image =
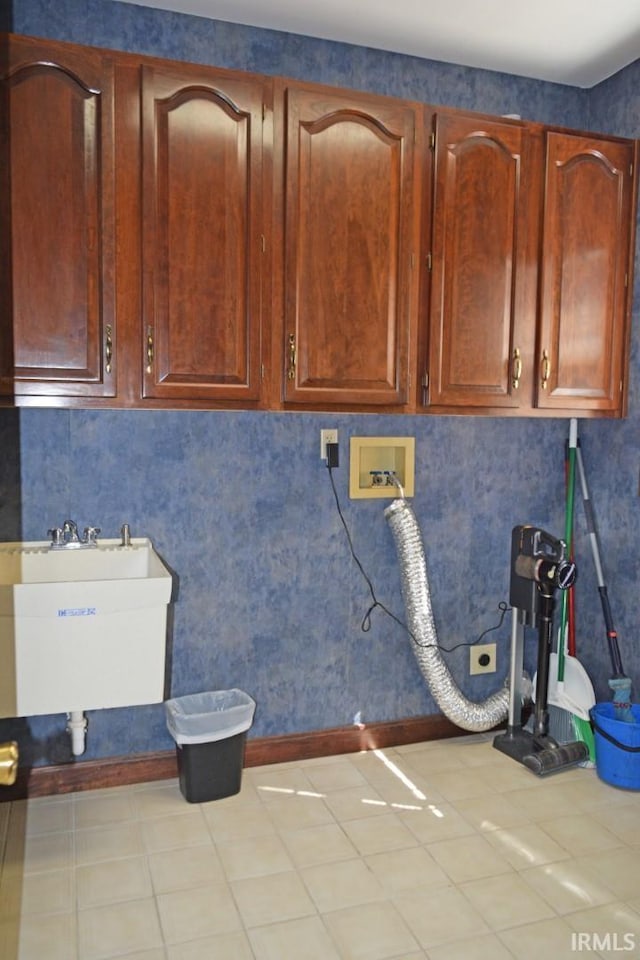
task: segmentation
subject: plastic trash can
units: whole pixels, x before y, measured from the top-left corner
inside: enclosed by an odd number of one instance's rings
[[[248,694],[236,689],[188,695],[165,701],[166,724],[176,744],[180,790],[187,801],[193,803],[205,802],[231,796],[240,792],[247,730],[251,727],[256,704]]]

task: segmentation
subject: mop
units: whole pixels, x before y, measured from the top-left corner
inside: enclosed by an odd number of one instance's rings
[[[613,703],[616,720],[635,724],[636,720],[631,709],[631,680],[625,673],[621,659],[616,630],[614,624],[602,568],[595,517],[589,494],[581,449],[578,444],[576,457],[580,480],[588,533],[595,567],[598,589],[600,596],[613,672],[613,676],[609,679],[608,684],[613,693]]]

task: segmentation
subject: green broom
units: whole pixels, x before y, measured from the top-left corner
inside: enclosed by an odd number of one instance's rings
[[[595,743],[588,710],[595,705],[595,695],[586,671],[575,657],[567,657],[565,649],[568,630],[569,610],[568,591],[563,591],[561,598],[561,613],[556,656],[556,680],[552,682],[553,653],[551,659],[548,698],[550,708],[550,720],[553,734],[561,743],[579,739],[587,746],[590,762],[595,763]],[[565,544],[569,556],[572,552],[577,440],[577,420],[570,420],[570,432],[566,460]]]

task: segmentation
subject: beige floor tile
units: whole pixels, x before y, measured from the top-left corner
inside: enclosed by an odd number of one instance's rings
[[[355,769],[359,771],[366,781],[378,789],[395,783],[402,782],[399,778],[409,766],[406,759],[390,748],[385,748],[351,755],[351,762]]]
[[[203,804],[187,804],[174,780],[0,804],[0,930],[0,957],[12,960],[353,960],[527,960],[558,960],[586,953],[579,936],[600,937],[590,956],[631,956],[625,936],[640,949],[640,792],[616,790],[598,779],[594,770],[571,769],[554,778],[538,778],[493,748],[491,734],[247,769],[239,795]]]
[[[459,770],[437,772],[429,777],[429,781],[446,800],[453,802],[470,798],[479,798],[495,794],[496,790],[492,778],[488,776],[483,776],[484,770],[461,766]]]
[[[155,894],[196,887],[224,881],[226,877],[215,848],[211,845],[205,845],[176,850],[165,851],[149,855],[148,862]]]
[[[485,834],[487,840],[509,863],[517,869],[524,869],[528,867],[569,859],[571,855],[536,824],[530,824],[523,826],[516,826],[506,830],[491,831]]]
[[[136,815],[133,799],[133,794],[119,792],[111,796],[92,797],[91,792],[87,792],[76,799],[74,806],[75,814],[75,824],[77,828],[86,828],[106,825],[134,819]]]
[[[273,834],[277,831],[271,815],[271,806],[258,802],[251,805],[247,804],[237,807],[219,806],[214,803],[203,805],[201,809],[213,840],[225,842],[237,837],[250,837]],[[296,806],[294,800],[291,806]]]
[[[531,888],[535,890],[561,915],[574,911],[607,903],[614,899],[614,893],[594,876],[593,871],[589,871],[576,860],[571,859],[538,866],[522,871],[521,877]]]
[[[166,960],[166,953],[164,947],[159,947],[147,950],[137,951],[118,958],[118,960]]]
[[[254,960],[254,956],[246,935],[242,932],[236,932],[197,940],[187,943],[169,946],[167,950],[167,960]]]
[[[570,785],[563,780],[564,774],[558,774],[556,779],[547,780],[535,776],[529,773],[530,783],[506,792],[505,796],[513,805],[520,809],[534,822],[552,819],[576,808],[573,790],[569,789]]]
[[[425,803],[420,810],[398,811],[402,821],[416,838],[422,843],[426,844],[437,841],[472,835],[474,831],[473,827],[457,810],[454,806],[447,802]]]
[[[358,906],[332,912],[325,915],[323,920],[338,949],[339,955],[343,960],[384,960],[384,958],[401,957],[419,949],[419,944],[400,914],[389,901]]]
[[[19,960],[76,960],[77,955],[76,946],[76,918],[75,913],[58,913],[46,915],[37,914],[24,917],[20,925],[19,938]],[[84,960],[81,955],[79,960]]]
[[[493,747],[493,735],[479,734],[475,740],[473,735],[454,740],[450,746],[450,741],[446,741],[444,745],[467,766],[481,768],[504,766],[506,757]]]
[[[584,954],[576,953],[575,943],[572,938],[573,932],[570,926],[562,919],[557,918],[519,926],[503,931],[498,934],[500,940],[511,952],[512,956],[518,960],[574,960],[578,957],[583,956],[591,958],[597,956],[591,953]]]
[[[175,944],[217,935],[237,932],[241,931],[241,923],[230,888],[226,883],[206,885],[195,889],[179,891],[158,895],[156,899],[165,943]]]
[[[429,853],[443,869],[454,883],[461,883],[466,881],[508,873],[513,873],[512,867],[491,845],[482,835],[467,836],[430,844],[427,848]]]
[[[454,806],[463,817],[478,830],[486,832],[526,825],[531,822],[529,817],[502,794],[492,794],[473,798],[454,801]]]
[[[382,800],[395,810],[405,809],[410,810],[419,810],[434,805],[448,802],[436,789],[432,782],[423,777],[412,772],[411,777],[407,777],[403,771],[402,778],[395,776],[387,782],[380,781],[371,785],[379,794]]]
[[[310,917],[254,928],[248,932],[253,950],[251,956],[259,960],[283,960],[287,958],[303,960],[342,960],[341,955],[337,952],[325,927],[318,917]],[[203,956],[202,960],[210,959]]]
[[[255,838],[239,839],[229,844],[218,843],[216,848],[226,876],[229,881],[255,876],[264,876],[293,869],[294,865],[280,837],[276,836],[264,836]]]
[[[451,746],[432,746],[426,745],[421,749],[402,755],[402,769],[409,773],[412,771],[430,780],[434,774],[441,773],[458,772],[466,767],[462,756]]]
[[[363,786],[350,788],[333,792],[325,798],[324,804],[336,820],[340,822],[374,816],[378,816],[390,812],[390,806],[388,801],[382,798],[379,792],[368,783]]]
[[[367,781],[354,764],[346,757],[341,757],[334,762],[305,768],[305,774],[316,791],[326,794],[333,791],[366,785]]]
[[[106,960],[115,956],[128,954],[162,946],[163,942],[155,902],[151,899],[88,908],[78,912],[78,928],[79,960]]]
[[[106,861],[77,868],[76,873],[78,907],[82,909],[109,903],[146,899],[154,895],[146,857],[136,857]]]
[[[332,823],[300,830],[282,831],[282,839],[295,866],[299,868],[316,864],[352,859],[358,855],[358,851],[346,835],[346,827]]]
[[[563,773],[563,782],[570,800],[571,808],[594,814],[603,808],[621,807],[627,805],[640,807],[640,798],[636,792],[614,787],[599,779],[595,770],[583,770],[580,779],[572,779],[567,782]]]
[[[236,902],[244,924],[248,927],[258,926],[273,922],[289,920],[315,914],[315,907],[300,877],[295,870],[271,875],[266,883],[262,877],[253,877],[234,881],[231,885]]]
[[[123,824],[77,830],[75,834],[76,860],[77,865],[84,865],[110,859],[129,858],[142,855],[145,851],[142,840],[140,825],[136,822],[127,822]]]
[[[75,883],[74,870],[70,869],[24,875],[23,879],[20,906],[23,915],[41,914],[63,912],[72,912],[75,908]]]
[[[553,819],[540,821],[539,826],[573,856],[579,856],[595,852],[601,852],[621,846],[621,840],[588,814],[571,814]]]
[[[428,956],[430,960],[513,960],[513,955],[494,933],[476,937],[470,940],[457,940],[451,943],[429,948]]]
[[[615,936],[619,943],[623,945],[625,936],[633,940],[637,950],[640,945],[640,915],[625,904],[613,902],[566,915],[565,919],[568,925],[576,932],[596,933],[602,938]]]
[[[268,802],[273,799],[280,799],[284,796],[293,795],[300,791],[304,794],[311,792],[316,792],[303,770],[296,766],[289,766],[283,767],[277,765],[271,768],[267,767],[253,768],[244,771],[244,776],[254,787],[258,795],[263,802]]]
[[[606,887],[621,900],[629,900],[640,893],[640,847],[625,848],[603,851],[583,857],[578,858],[576,862],[578,868],[582,870]]]
[[[201,811],[197,807],[191,809],[188,814],[164,816],[151,818],[141,821],[140,826],[145,851],[150,854],[166,850],[202,845],[212,841],[207,826]]]
[[[300,874],[320,913],[374,901],[382,899],[386,894],[379,877],[360,859],[328,863],[302,869]]]
[[[354,846],[361,855],[369,855],[391,850],[403,849],[417,846],[417,841],[415,836],[396,813],[390,813],[380,817],[349,821],[342,823],[342,828]]]
[[[426,892],[422,889],[404,892],[394,897],[393,902],[420,945],[428,951],[432,947],[455,940],[466,939],[490,933],[490,929],[482,917],[462,893],[452,887],[432,889]]]
[[[323,798],[312,796],[304,796],[299,793],[292,796],[283,796],[280,800],[276,799],[265,805],[273,826],[279,830],[290,830],[301,829],[335,822],[335,819],[327,802],[329,798]]]
[[[450,878],[423,847],[415,847],[396,851],[390,851],[365,857],[364,861],[386,891],[390,894],[421,887],[447,886],[451,884]]]
[[[26,835],[31,836],[48,833],[71,831],[74,826],[74,805],[70,799],[57,802],[42,803],[28,802],[26,814]]]
[[[132,792],[131,797],[135,812],[139,818],[144,819],[192,813],[195,806],[187,802],[181,793],[177,781],[172,781],[161,785],[155,784]]]
[[[127,953],[126,956],[118,957],[118,960],[167,960],[167,955],[164,947],[152,947],[152,950],[136,950],[135,953]]]
[[[548,781],[536,776],[521,764],[502,754],[502,762],[495,763],[490,766],[478,768],[477,773],[478,777],[484,780],[495,792],[508,792],[522,790],[529,794],[538,788],[548,786]]]
[[[550,919],[555,916],[554,911],[545,900],[517,875],[510,874],[497,877],[489,877],[463,884],[458,888],[472,904],[490,927],[495,931],[505,929],[525,923],[532,923],[545,919]]]
[[[34,873],[49,870],[58,870],[72,867],[73,861],[74,835],[70,832],[37,834],[33,836],[27,836],[24,848],[24,873]]]
[[[619,801],[609,804],[602,804],[598,806],[592,806],[590,810],[591,816],[622,841],[629,844],[640,844],[640,807],[638,803],[625,804]],[[615,792],[610,788],[609,792]]]

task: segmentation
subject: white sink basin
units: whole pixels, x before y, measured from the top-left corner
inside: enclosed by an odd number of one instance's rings
[[[102,540],[93,548],[51,550],[48,542],[0,543],[0,717],[27,716],[157,702],[163,700],[166,641],[166,612],[172,589],[172,576],[147,538],[133,538],[129,547],[122,547],[119,540]]]

